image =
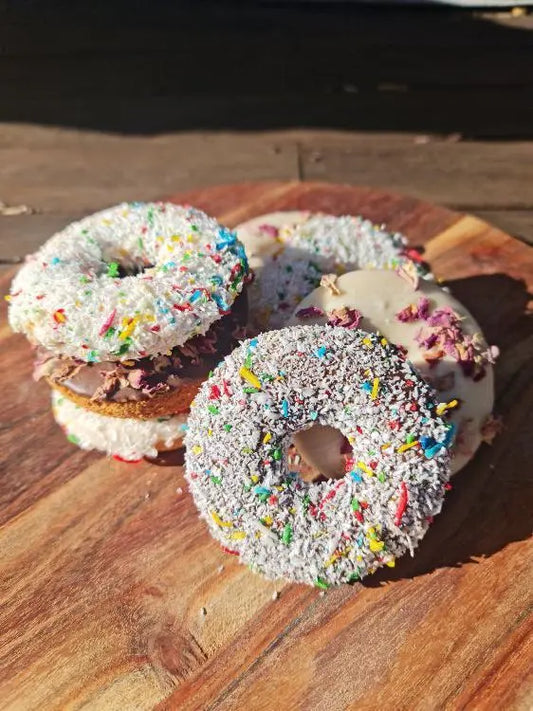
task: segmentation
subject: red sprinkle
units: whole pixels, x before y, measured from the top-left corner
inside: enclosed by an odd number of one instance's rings
[[[121,462],[126,463],[132,464],[141,462],[142,458],[140,459],[130,460],[123,458],[117,454],[113,454],[112,457],[114,459]]]
[[[225,380],[223,380],[223,391],[226,396],[231,397],[232,395],[232,393],[229,387],[229,382]]]
[[[361,511],[358,510],[353,512],[356,518],[360,523],[364,523],[364,519],[363,515]]]
[[[221,393],[220,388],[216,385],[212,385],[210,389],[210,392],[208,398],[211,400],[216,399],[220,399]]]
[[[408,500],[408,491],[406,485],[404,481],[402,481],[400,487],[400,495],[394,521],[396,526],[399,526],[400,524],[406,508]]]
[[[238,556],[240,555],[239,552],[235,551],[232,550],[223,546],[221,546],[223,552],[227,553],[228,554]]]
[[[114,309],[105,321],[99,331],[99,335],[101,336],[105,334],[111,327],[115,317],[116,313],[116,309]]]

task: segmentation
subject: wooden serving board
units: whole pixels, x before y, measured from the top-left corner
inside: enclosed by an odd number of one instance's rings
[[[295,710],[527,709],[533,706],[533,626],[530,611],[533,600],[532,488],[533,328],[528,308],[533,286],[533,249],[479,220],[409,198],[360,187],[297,183],[260,183],[218,187],[173,196],[174,200],[198,205],[230,225],[266,211],[298,208],[336,213],[359,213],[405,233],[413,245],[425,245],[427,259],[481,323],[489,341],[502,349],[497,368],[497,411],[504,417],[505,431],[491,447],[483,445],[472,463],[455,479],[445,507],[414,556],[360,584],[322,591],[305,586],[266,581],[222,552],[199,521],[179,466],[129,465],[80,451],[66,440],[50,414],[48,388],[31,380],[31,352],[24,338],[11,334],[4,318],[0,326],[2,401],[1,427],[0,532],[0,709],[66,709]],[[6,292],[12,273],[3,276],[2,292]]]

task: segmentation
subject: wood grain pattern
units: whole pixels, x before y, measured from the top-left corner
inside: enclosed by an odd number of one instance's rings
[[[358,585],[321,592],[304,586],[265,581],[220,551],[200,522],[185,488],[181,466],[126,465],[75,449],[52,422],[46,388],[31,381],[31,354],[26,342],[8,331],[3,304],[0,327],[1,371],[4,395],[0,426],[0,554],[2,574],[0,578],[0,709],[174,709],[187,710],[348,709],[527,709],[533,704],[533,588],[531,531],[533,510],[531,412],[533,404],[533,330],[529,308],[533,283],[533,255],[531,248],[477,219],[401,196],[364,188],[318,184],[272,182],[219,187],[173,196],[213,212],[229,224],[272,209],[296,208],[361,213],[405,232],[413,244],[423,244],[435,270],[478,317],[490,340],[503,351],[497,369],[497,410],[504,417],[505,431],[491,447],[483,446],[474,460],[455,481],[444,508],[414,557]],[[13,271],[0,274],[2,291],[6,290]]]

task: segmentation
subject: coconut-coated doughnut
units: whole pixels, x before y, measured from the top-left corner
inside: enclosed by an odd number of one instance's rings
[[[235,230],[245,248],[256,278],[249,291],[251,325],[263,330],[282,326],[290,316],[295,306],[312,290],[320,284],[321,275],[332,272],[338,273],[359,268],[394,268],[404,261],[407,244],[405,237],[397,232],[392,233],[368,220],[358,216],[336,216],[299,211],[289,211],[266,214],[240,224]]]
[[[322,586],[357,580],[383,565],[394,565],[395,558],[416,547],[434,515],[440,511],[450,470],[448,449],[454,430],[436,411],[435,393],[397,349],[380,336],[362,331],[320,326],[299,326],[265,333],[244,342],[223,361],[203,385],[192,406],[186,434],[186,476],[196,504],[212,535],[227,549],[239,555],[241,562],[271,578],[282,578]],[[287,451],[292,435],[317,423],[336,426],[354,447],[348,471],[342,479],[308,483],[293,473],[287,467]]]
[[[444,407],[450,402],[449,415],[457,430],[452,451],[452,472],[457,472],[470,460],[482,441],[484,425],[491,415],[494,403],[494,377],[492,364],[496,351],[487,345],[479,325],[465,307],[447,291],[431,281],[422,280],[413,282],[392,271],[360,271],[345,273],[334,282],[335,289],[319,287],[301,301],[289,324],[335,323],[381,333],[390,341],[405,349],[406,356],[426,380],[434,386]],[[328,475],[341,469],[343,460],[340,452],[341,434],[332,430],[320,433],[320,447],[316,447],[317,433],[311,431],[298,434],[294,443],[308,462]]]
[[[10,298],[9,320],[14,331],[24,333],[30,341],[55,354],[90,362],[129,360],[166,353],[197,335],[202,334],[229,309],[242,288],[247,269],[244,250],[234,234],[201,211],[168,203],[124,203],[74,222],[47,241],[24,265],[13,280]]]

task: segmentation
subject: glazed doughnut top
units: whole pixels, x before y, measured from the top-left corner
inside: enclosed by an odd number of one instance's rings
[[[453,430],[435,411],[434,391],[419,377],[397,349],[378,336],[361,331],[317,326],[300,326],[265,333],[243,343],[218,366],[209,380],[204,383],[191,408],[186,436],[186,474],[195,502],[214,536],[227,548],[240,555],[240,561],[271,578],[283,577],[321,586],[355,580],[385,564],[393,565],[395,557],[413,549],[424,534],[431,519],[440,510],[449,473],[448,449]],[[353,459],[349,470],[341,480],[307,483],[287,468],[287,450],[293,434],[316,423],[336,426],[352,443]]]
[[[88,362],[129,360],[166,353],[198,334],[204,334],[214,322],[227,312],[242,289],[248,268],[244,249],[233,233],[199,210],[167,203],[124,203],[72,223],[47,241],[38,252],[29,257],[14,279],[11,288],[9,318],[13,331],[25,333],[31,342],[57,355],[68,356]]]

